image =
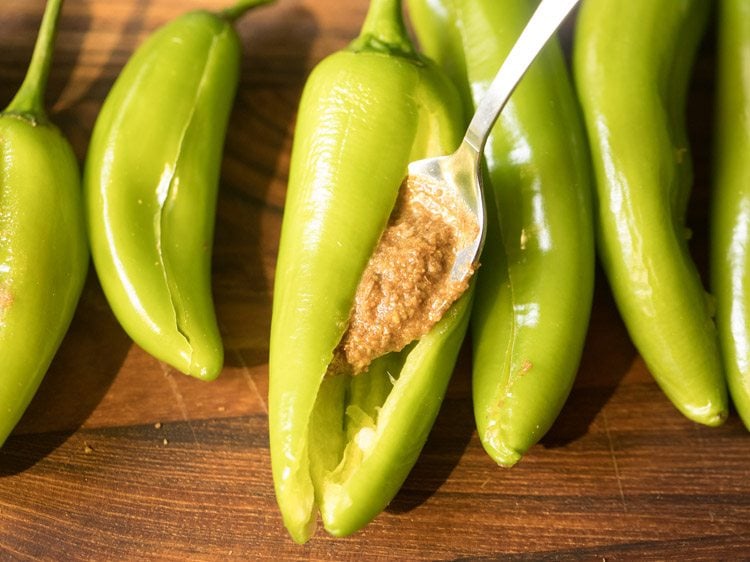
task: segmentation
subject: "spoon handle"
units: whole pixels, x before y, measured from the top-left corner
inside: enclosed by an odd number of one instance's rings
[[[542,0],[508,55],[479,104],[467,130],[464,141],[481,154],[491,129],[516,86],[545,44],[579,0]]]

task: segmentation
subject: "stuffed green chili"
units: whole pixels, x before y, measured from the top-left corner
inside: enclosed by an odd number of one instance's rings
[[[686,96],[693,59],[709,18],[710,3],[703,0],[588,0],[582,4],[577,23],[574,50],[574,73],[588,131],[596,179],[598,250],[618,307],[632,339],[657,383],[676,407],[691,420],[711,426],[722,424],[727,415],[727,397],[716,329],[712,317],[712,306],[689,251],[685,218],[692,180],[692,168],[685,121]]]
[[[48,118],[44,108],[44,94],[51,63],[54,41],[62,0],[48,0],[27,75],[18,92],[0,117],[0,444],[4,443],[32,399],[62,341],[73,317],[88,270],[88,250],[85,234],[80,176],[77,159],[69,142]]]
[[[711,221],[711,272],[712,288],[716,303],[716,318],[729,388],[734,405],[746,427],[750,428],[750,297],[750,170],[748,162],[750,151],[750,3],[746,0],[724,0],[718,4],[718,57],[715,140],[714,145],[714,185]]]
[[[594,256],[589,155],[576,99],[561,51],[554,38],[537,58],[512,95],[493,130],[485,151],[486,171],[484,175],[489,228],[479,270],[472,319],[474,412],[480,438],[488,454],[501,465],[512,465],[550,428],[569,394],[578,369],[588,325],[593,290]],[[447,70],[463,95],[465,105],[473,111],[533,12],[534,3],[524,0],[409,0],[412,19],[423,49]]]
[[[338,536],[351,534],[375,517],[394,497],[420,453],[439,409],[468,322],[471,288],[462,296],[427,334],[403,348],[375,359],[364,372],[355,375],[335,362],[336,351],[347,332],[359,284],[392,215],[410,160],[453,152],[460,142],[463,119],[459,96],[449,81],[433,63],[418,55],[406,35],[399,0],[373,0],[359,37],[345,49],[324,59],[309,76],[299,107],[275,281],[270,349],[269,416],[271,453],[276,494],[284,522],[294,540],[304,543],[314,531],[318,512],[327,531]]]
[[[86,161],[84,179],[87,225],[95,268],[108,301],[119,322],[134,341],[151,354],[187,374],[206,380],[214,379],[222,369],[224,351],[213,305],[211,286],[211,256],[216,203],[225,134],[239,77],[241,44],[232,22],[248,9],[270,0],[246,0],[223,12],[194,11],[186,14],[158,29],[133,54],[110,91],[96,121]]]

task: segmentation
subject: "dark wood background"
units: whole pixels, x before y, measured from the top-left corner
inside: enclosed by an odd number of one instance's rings
[[[333,539],[320,532],[305,546],[295,545],[286,535],[275,504],[269,464],[266,410],[268,336],[275,260],[296,107],[308,71],[325,55],[344,46],[356,33],[366,10],[366,0],[280,0],[249,15],[238,25],[245,51],[241,83],[229,129],[219,201],[214,254],[214,292],[226,349],[226,368],[218,381],[208,384],[193,380],[152,359],[130,341],[114,319],[92,274],[72,326],[32,406],[0,453],[0,559],[88,560],[419,559],[721,559],[750,557],[750,438],[734,413],[722,428],[707,429],[683,419],[658,390],[626,335],[603,278],[599,276],[589,336],[575,389],[552,431],[513,470],[496,467],[484,453],[474,430],[470,399],[470,361],[464,352],[440,415],[421,458],[392,505],[367,528],[349,539]],[[230,0],[68,0],[64,8],[48,95],[52,116],[71,140],[82,161],[99,106],[136,44],[158,25],[190,8],[226,6]],[[710,38],[701,52],[691,99],[690,120],[696,156],[696,196],[690,210],[696,257],[705,269],[713,58]],[[0,105],[5,105],[22,80],[43,8],[43,0],[1,0],[0,5]]]

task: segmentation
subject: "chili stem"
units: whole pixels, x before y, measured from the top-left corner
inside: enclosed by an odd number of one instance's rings
[[[15,96],[7,107],[6,112],[28,115],[37,120],[46,120],[46,113],[44,107],[44,96],[52,60],[53,50],[59,16],[63,0],[48,0],[45,9],[37,39],[34,48],[30,64],[23,82]]]
[[[366,47],[385,50],[392,52],[398,52],[411,56],[416,56],[416,52],[407,32],[402,15],[402,0],[371,0],[368,11],[359,36],[351,45],[356,51]]]
[[[254,7],[272,2],[273,0],[239,0],[236,4],[221,11],[220,15],[228,21],[233,22],[240,18],[245,12]]]

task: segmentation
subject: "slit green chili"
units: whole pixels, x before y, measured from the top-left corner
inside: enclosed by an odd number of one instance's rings
[[[486,451],[499,464],[511,466],[549,430],[569,394],[579,366],[589,320],[594,278],[594,247],[589,154],[575,95],[559,45],[554,38],[537,58],[509,100],[491,134],[485,154],[485,188],[488,206],[488,234],[481,260],[471,321],[473,349],[473,404],[478,433]],[[458,86],[466,105],[472,112],[533,12],[534,3],[524,0],[409,0],[411,18],[424,52],[443,66]]]
[[[715,135],[714,139],[714,184],[711,220],[711,280],[716,302],[716,318],[729,388],[734,405],[746,427],[750,428],[750,179],[748,160],[750,153],[750,3],[746,0],[724,0],[718,4],[718,55]]]
[[[94,264],[106,297],[119,322],[134,341],[157,358],[190,375],[207,380],[217,377],[223,367],[223,347],[215,314],[211,290],[211,252],[223,143],[239,76],[241,45],[232,21],[247,10],[270,0],[250,0],[218,13],[198,11],[185,14],[154,32],[133,54],[108,95],[96,121],[86,161],[84,184],[87,222]]]
[[[727,401],[723,370],[710,301],[688,249],[685,214],[693,177],[685,121],[685,106],[688,82],[695,53],[706,25],[711,3],[702,0],[585,0],[579,13],[574,46],[574,72],[590,141],[596,180],[597,210],[596,223],[599,253],[620,312],[633,341],[655,379],[672,403],[691,420],[711,426],[722,424],[727,415]]]
[[[319,512],[326,531],[338,536],[351,534],[372,520],[394,497],[420,453],[440,406],[468,323],[471,288],[456,302],[429,333],[400,352],[378,358],[362,375],[326,374],[347,326],[359,281],[391,214],[410,160],[453,152],[461,139],[463,118],[459,96],[435,64],[418,55],[405,33],[399,0],[373,0],[360,34],[348,47],[319,62],[307,81],[299,107],[275,280],[270,349],[269,426],[274,485],[285,526],[295,541],[304,542],[313,534]]]
[[[79,168],[73,149],[56,126],[48,120],[44,107],[44,94],[52,57],[57,23],[63,0],[48,0],[27,75],[17,94],[0,116],[0,366],[0,444],[4,443],[30,402],[56,353],[73,317],[84,283],[88,267],[88,250],[85,236]]]

